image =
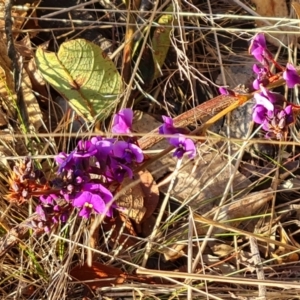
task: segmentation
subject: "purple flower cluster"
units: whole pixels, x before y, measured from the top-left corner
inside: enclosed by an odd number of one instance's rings
[[[37,207],[36,211],[45,224],[50,221],[54,223],[67,220],[70,206],[80,209],[79,216],[87,218],[93,213],[99,214],[103,214],[109,217],[112,216],[112,209],[117,206],[113,201],[113,190],[122,182],[125,177],[133,178],[133,167],[137,164],[143,162],[144,156],[142,151],[133,138],[129,137],[125,140],[121,140],[116,138],[108,138],[97,136],[87,140],[82,140],[78,142],[77,146],[72,152],[68,154],[64,152],[58,154],[55,159],[58,166],[58,177],[51,181],[51,194],[44,195],[40,196],[40,203]],[[124,109],[114,116],[112,127],[113,132],[119,134],[129,134],[132,123],[133,113],[131,109]]]
[[[280,94],[269,91],[265,88],[261,86],[261,92],[254,95],[255,101],[256,99],[256,104],[253,109],[253,113],[252,117],[254,122],[262,125],[262,129],[266,131],[266,137],[271,138],[282,139],[288,130],[288,126],[294,121],[292,108],[291,104],[283,108],[283,103],[284,97]]]
[[[163,118],[164,123],[163,125],[159,127],[159,133],[162,134],[173,135],[172,137],[168,139],[169,143],[176,148],[174,154],[172,155],[178,158],[182,158],[185,153],[187,153],[189,158],[191,159],[195,157],[196,155],[196,150],[194,142],[190,139],[185,137],[184,132],[186,131],[182,128],[178,128],[174,127],[173,119],[169,117],[165,116],[161,117]]]
[[[294,122],[293,111],[292,105],[283,106],[287,102],[284,97],[280,94],[270,91],[265,88],[270,82],[272,76],[274,76],[270,71],[270,66],[273,62],[277,68],[283,69],[276,62],[267,48],[266,41],[263,33],[258,33],[253,39],[249,49],[250,52],[261,65],[254,64],[253,70],[257,77],[253,82],[253,86],[256,90],[260,89],[260,92],[255,94],[254,97],[256,101],[253,111],[253,121],[258,124],[262,125],[262,129],[266,131],[266,138],[273,138],[282,139],[288,131],[288,126]],[[288,64],[283,73],[283,77],[286,81],[287,86],[291,88],[300,83],[300,78],[295,68],[290,64]]]
[[[249,48],[249,51],[255,58],[260,64],[253,64],[253,70],[256,75],[256,79],[253,82],[253,88],[257,90],[262,86],[266,86],[270,83],[270,79],[273,75],[270,69],[271,64],[275,64],[279,69],[283,68],[277,64],[269,50],[267,48],[265,37],[263,33],[257,33],[252,40],[251,44]]]
[[[131,130],[133,118],[133,110],[125,108],[121,110],[114,116],[112,124],[112,133],[121,136],[110,138],[99,136],[79,141],[75,149],[69,153],[61,152],[54,158],[58,166],[57,176],[50,181],[46,180],[43,174],[35,170],[33,163],[29,157],[15,172],[11,180],[11,189],[10,198],[14,199],[24,195],[22,202],[26,201],[25,197],[35,197],[39,199],[39,203],[36,208],[37,217],[31,222],[31,226],[38,232],[49,232],[55,224],[67,221],[74,208],[78,209],[81,217],[88,218],[93,214],[100,214],[111,218],[114,208],[123,209],[114,202],[114,194],[118,189],[125,178],[133,178],[133,168],[144,161],[144,155],[136,140],[131,134]],[[176,148],[174,154],[178,158],[182,158],[185,153],[191,158],[195,157],[196,149],[193,141],[186,137],[187,130],[175,127],[171,118],[163,116],[164,123],[159,130],[160,134],[170,134],[169,142]]]

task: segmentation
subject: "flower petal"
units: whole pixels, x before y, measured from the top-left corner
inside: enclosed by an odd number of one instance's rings
[[[85,206],[80,210],[79,215],[80,216],[87,219],[87,217],[88,219],[90,215],[92,210],[90,209],[92,208],[86,207]]]
[[[113,198],[113,196],[111,192],[105,187],[102,184],[98,183],[87,183],[83,185],[83,190],[88,191],[86,192],[91,192],[94,194],[98,194],[102,199],[105,203],[106,203],[110,202]]]
[[[82,207],[86,204],[84,203],[90,203],[91,197],[91,193],[86,191],[84,191],[79,193],[74,197],[73,204],[76,207]]]
[[[127,163],[131,164],[133,160],[139,163],[143,161],[144,157],[143,152],[137,145],[123,141],[119,141],[114,144],[113,148],[113,152],[116,157],[124,159]]]
[[[255,101],[256,99],[256,104],[259,105],[263,106],[268,110],[272,110],[274,109],[274,105],[264,96],[259,93],[256,93],[254,96]]]
[[[293,113],[292,105],[288,105],[284,110],[286,114],[285,118],[286,120],[286,124],[289,125],[294,122],[294,118]]]
[[[121,110],[116,114],[115,115],[113,119],[112,130],[113,133],[130,133],[133,119],[133,112],[130,108],[126,108]]]
[[[183,135],[180,134],[176,137],[172,138],[171,137],[169,141],[171,145],[172,145],[177,148],[176,149],[173,155],[180,159],[181,158],[182,158],[185,153],[188,153],[189,158],[194,158],[196,154],[196,149],[193,141],[192,140],[187,138]]]
[[[103,214],[105,211],[105,207],[106,207],[105,203],[102,198],[98,195],[94,194],[92,194],[91,198],[91,202],[90,202],[93,206],[94,211],[100,214]]]
[[[194,142],[190,139],[186,139],[185,142],[185,149],[190,159],[194,158],[196,155],[196,148]]]
[[[253,109],[252,118],[254,122],[258,124],[262,124],[265,120],[266,119],[267,109],[262,105],[255,105],[255,107]]]
[[[265,37],[263,33],[259,33],[255,35],[252,40],[249,49],[249,53],[255,57],[258,61],[263,63],[265,59],[265,54],[267,51],[267,47]]]
[[[293,88],[295,85],[300,84],[300,77],[297,72],[295,67],[292,64],[288,63],[286,67],[286,69],[283,73],[283,77],[286,81],[286,83],[289,88]]]

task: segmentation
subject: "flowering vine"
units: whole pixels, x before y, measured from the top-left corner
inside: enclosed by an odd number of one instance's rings
[[[32,221],[32,227],[39,231],[49,232],[54,225],[60,222],[66,222],[74,209],[78,209],[78,216],[88,219],[93,214],[100,214],[112,218],[114,209],[121,209],[114,200],[115,194],[125,178],[133,178],[135,167],[144,161],[144,155],[136,140],[132,135],[131,129],[133,120],[133,111],[127,108],[121,110],[113,117],[112,126],[112,132],[120,137],[109,138],[98,136],[79,141],[75,149],[69,153],[61,152],[54,158],[58,166],[57,175],[54,179],[47,181],[42,171],[36,170],[32,160],[28,157],[20,165],[15,167],[10,180],[10,192],[6,198],[21,205],[32,197],[38,198],[39,203],[36,207],[37,218]],[[194,142],[183,134],[186,130],[174,128],[172,118],[164,117],[165,122],[160,129],[160,134],[174,134],[168,141],[176,148],[173,155],[181,159],[186,152],[190,158],[194,158],[196,154]]]
[[[259,33],[253,37],[249,50],[250,54],[258,61],[258,64],[254,64],[252,68],[256,76],[256,77],[252,84],[254,89],[259,91],[254,94],[255,104],[253,108],[252,118],[255,123],[261,125],[261,128],[266,132],[265,137],[270,138],[282,139],[287,137],[289,127],[294,121],[294,113],[296,109],[295,105],[291,104],[285,99],[283,95],[268,90],[267,87],[274,79],[278,79],[278,75],[271,72],[271,65],[273,65],[282,72],[282,77],[286,82],[287,87],[292,89],[295,85],[300,84],[300,78],[295,67],[292,64],[288,63],[285,68],[278,64],[271,53],[267,48],[267,44],[263,33]],[[219,90],[221,94],[229,95],[231,91],[221,87]]]

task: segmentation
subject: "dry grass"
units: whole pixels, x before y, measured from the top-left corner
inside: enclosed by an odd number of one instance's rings
[[[80,128],[72,133],[72,125],[76,116],[61,112],[54,100],[56,94],[46,85],[46,97],[37,93],[44,121],[38,132],[25,131],[21,119],[1,131],[1,169],[0,234],[1,240],[0,299],[82,299],[86,292],[81,285],[70,278],[69,273],[72,268],[92,257],[96,261],[119,268],[131,274],[134,270],[163,280],[151,284],[137,282],[131,279],[120,285],[109,285],[92,292],[102,295],[102,299],[300,299],[299,269],[299,229],[298,130],[296,126],[292,129],[293,135],[288,142],[265,141],[249,133],[241,138],[229,138],[213,133],[208,133],[205,150],[210,156],[211,161],[206,161],[202,170],[204,174],[214,167],[213,162],[221,157],[226,162],[223,166],[233,165],[232,176],[240,171],[251,180],[251,185],[242,189],[240,193],[270,188],[271,198],[251,216],[239,215],[238,220],[219,219],[223,207],[241,196],[233,194],[233,176],[229,177],[221,196],[198,204],[198,211],[212,212],[209,218],[202,218],[193,205],[188,205],[194,195],[180,202],[172,192],[174,181],[182,171],[181,166],[177,165],[155,215],[156,227],[146,237],[138,236],[133,245],[125,246],[96,218],[88,222],[78,219],[75,210],[66,224],[59,225],[49,234],[35,235],[31,229],[22,230],[21,224],[26,223],[33,213],[36,203],[35,198],[22,205],[10,204],[5,198],[12,166],[29,153],[39,167],[50,177],[56,172],[53,157],[60,151],[71,151],[74,146],[74,138],[92,136],[91,124],[81,124]],[[238,1],[187,1],[170,1],[155,2],[153,8],[142,21],[155,20],[169,4],[173,3],[177,24],[171,37],[171,46],[160,76],[150,88],[138,82],[145,95],[138,93],[136,108],[155,115],[167,114],[174,116],[192,108],[217,94],[215,81],[220,71],[224,86],[228,83],[227,67],[234,64],[250,69],[253,63],[247,53],[247,43],[258,30],[274,35],[280,28],[294,23],[294,19],[277,20],[275,25],[255,28],[254,21],[259,18],[244,10]],[[100,39],[111,46],[111,57],[120,70],[124,69],[124,40],[126,28],[130,27],[128,13],[116,4],[101,10],[95,1],[89,1],[90,6],[75,6],[67,7],[61,21],[61,9],[36,7],[38,17],[31,15],[26,20],[27,26],[20,29],[18,39],[30,33],[33,53],[39,45],[50,40],[50,45],[55,51],[64,40],[91,36],[94,41],[103,45]],[[134,68],[126,80],[127,84],[120,107],[133,102],[133,91],[136,87],[138,69]],[[182,257],[172,262],[164,260],[163,255],[168,247],[174,250],[174,241],[182,251]],[[288,44],[282,44],[280,48],[273,46],[273,51],[280,50],[278,60],[282,62],[297,57],[288,50]],[[249,158],[250,147],[258,149],[258,144],[263,146],[256,153]],[[297,34],[299,30],[293,25],[288,35]],[[270,155],[270,146],[277,147],[276,155]],[[294,178],[293,187],[287,187],[288,178]],[[31,21],[38,21],[41,28],[35,28]],[[206,159],[204,154],[199,159],[199,163]],[[41,12],[48,17],[43,19],[39,16]],[[288,95],[296,101],[297,95]],[[96,234],[97,244],[92,243]],[[11,121],[11,116],[7,114],[6,118]],[[150,34],[150,27],[144,34]],[[292,50],[297,50],[296,44]]]

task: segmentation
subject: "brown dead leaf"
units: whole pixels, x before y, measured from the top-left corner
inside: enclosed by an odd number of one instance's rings
[[[140,233],[142,237],[147,237],[151,234],[156,223],[156,217],[152,215],[145,219],[145,217],[140,225],[140,231],[137,232]]]
[[[5,31],[5,21],[4,8],[5,2],[4,0],[0,0],[0,90],[1,104],[6,112],[8,117],[14,120],[16,113],[16,108],[15,108],[17,96],[16,97],[14,82],[12,72],[12,63],[7,53],[7,49]],[[22,81],[21,88],[22,86],[23,97],[25,100],[24,108],[27,112],[30,124],[32,124],[36,130],[41,126],[42,115],[39,106],[31,89],[31,84],[28,75],[24,69],[22,71]],[[20,30],[22,27],[30,5],[29,3],[25,3],[22,7],[14,7],[12,10],[12,16],[13,22],[12,29],[13,31]],[[32,51],[29,37],[23,39],[15,44],[17,44],[16,48],[20,50],[20,54],[32,55]],[[17,32],[14,37],[18,36]],[[27,49],[27,54],[25,51]],[[19,109],[22,109],[20,106]]]
[[[300,18],[300,3],[293,1],[291,4],[291,5],[293,8],[299,20]],[[300,25],[300,24],[298,25],[299,27]]]
[[[242,198],[221,207],[222,208],[215,208],[206,214],[205,215],[206,218],[213,218],[217,210],[219,209],[219,212],[217,220],[222,222],[236,219],[234,221],[226,223],[231,226],[238,227],[242,221],[242,219],[251,216],[255,215],[260,209],[264,207],[264,205],[273,199],[273,189],[269,188],[258,192],[254,192],[247,195]]]
[[[123,271],[118,268],[102,264],[97,262],[93,262],[90,268],[86,263],[82,266],[76,266],[70,271],[70,275],[75,279],[88,286],[93,290],[102,287],[111,287],[112,285],[121,284],[126,280],[127,276]]]
[[[256,11],[260,16],[265,17],[275,17],[288,18],[289,14],[286,0],[250,0],[256,7]],[[278,21],[268,21],[273,24],[274,24],[274,28],[280,28],[277,34],[273,33],[272,32],[272,36],[266,35],[266,39],[271,43],[278,47],[282,43],[287,46],[288,38],[287,34],[281,33],[279,31],[289,31],[293,29],[287,26],[277,26]],[[257,27],[262,27],[263,32],[263,27],[270,26],[261,20],[255,20]],[[289,39],[291,39],[291,35],[289,35]]]
[[[128,178],[126,178],[123,182],[121,186],[121,189],[120,196],[116,201],[117,205],[121,207],[122,207],[122,212],[126,215],[132,219],[137,223],[140,223],[144,216],[146,211],[146,209],[144,206],[144,195],[141,186],[140,186],[138,181],[134,181]]]
[[[31,7],[29,3],[25,3],[21,6],[14,6],[11,13],[13,22],[12,29],[15,32],[21,29],[23,25],[28,12],[27,8]],[[2,39],[6,40],[4,32],[5,24],[5,16],[4,14],[5,0],[0,0],[0,39]],[[19,33],[14,33],[14,38],[18,37]]]
[[[14,119],[15,113],[15,109],[14,104],[16,101],[16,96],[14,92],[14,83],[13,76],[11,71],[12,67],[12,63],[10,59],[7,54],[7,46],[3,38],[1,38],[1,32],[0,34],[0,91],[1,105],[6,112],[7,116],[12,119]]]
[[[31,46],[31,41],[29,35],[26,35],[22,40],[16,41],[15,42],[15,47],[18,53],[24,58],[31,58],[34,56],[34,52]]]
[[[132,219],[138,224],[152,215],[157,206],[159,197],[159,191],[157,186],[150,172],[146,171],[140,171],[135,177],[135,181],[128,178],[124,180],[121,187],[121,196],[117,200],[117,204],[121,207],[126,209],[123,213],[127,215]]]
[[[173,261],[178,259],[185,255],[185,253],[183,249],[187,246],[186,245],[181,243],[182,244],[174,244],[169,246],[171,247],[164,247],[162,250],[162,252],[166,261]]]
[[[279,246],[277,250],[275,252],[271,253],[272,257],[276,258],[279,265],[280,264],[290,262],[292,262],[299,261],[299,257],[298,253],[289,253],[290,251],[283,246]],[[297,247],[300,245],[295,245],[293,242],[293,240],[291,240],[285,230],[282,226],[278,226],[278,230],[280,235],[280,242],[289,245],[294,245]]]
[[[227,256],[236,250],[235,249],[235,248],[227,244],[221,243],[216,243],[210,246],[211,251],[212,249],[213,254],[219,256],[219,257],[223,257]]]
[[[92,266],[90,268],[86,263],[82,266],[76,266],[70,271],[70,275],[75,279],[86,285],[93,290],[103,287],[110,287],[114,285],[119,285],[124,283],[128,279],[150,284],[156,284],[155,279],[148,278],[144,276],[139,275],[135,275],[129,274],[124,272],[118,268],[102,264],[98,262],[92,262]]]
[[[149,171],[145,170],[138,173],[140,182],[140,185],[144,195],[144,206],[146,209],[146,211],[142,220],[143,223],[143,221],[151,216],[155,210],[158,204],[159,198],[159,190],[157,185],[153,177]]]

